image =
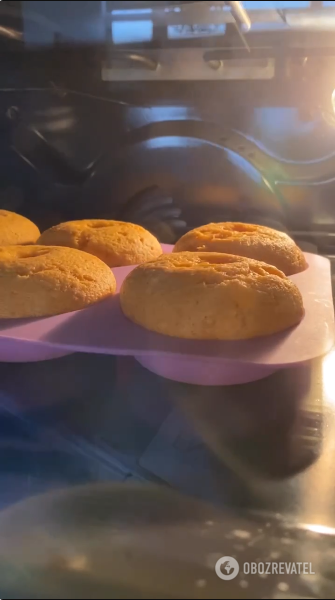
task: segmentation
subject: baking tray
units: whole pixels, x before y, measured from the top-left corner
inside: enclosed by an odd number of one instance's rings
[[[148,331],[130,322],[122,313],[119,302],[119,294],[84,310],[43,319],[17,320],[0,320],[0,361],[11,362],[27,362],[51,359],[75,352],[82,352],[134,356],[143,366],[159,375],[181,382],[202,385],[224,385],[241,384],[263,378],[282,368],[292,367],[326,354],[334,344],[334,313],[331,282],[330,262],[325,258],[307,253],[308,270],[290,277],[297,285],[303,296],[305,308],[305,316],[301,324],[280,334],[244,341],[196,341],[173,338]],[[113,268],[119,289],[124,279],[134,267]],[[171,252],[172,246],[164,246],[164,252]]]

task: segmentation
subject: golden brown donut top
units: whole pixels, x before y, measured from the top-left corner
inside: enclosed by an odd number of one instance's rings
[[[137,264],[155,259],[162,254],[162,249],[157,239],[149,232],[142,227],[135,224],[109,220],[92,219],[62,223],[49,229],[42,234],[37,243],[44,245],[56,245],[76,248],[94,255],[98,257],[111,267],[127,266]]]
[[[0,247],[0,318],[19,318],[45,316],[78,310],[115,293],[116,289],[115,277],[107,265],[95,257],[80,251],[68,248],[56,247],[35,246],[14,246]]]
[[[34,244],[40,235],[40,232],[37,226],[31,221],[21,215],[5,210],[0,210],[0,245]]]
[[[288,276],[305,270],[307,266],[306,260],[302,252],[291,238],[286,234],[264,226],[240,223],[227,223],[212,223],[193,230],[184,235],[175,245],[174,252],[190,251],[195,252],[220,252],[243,256],[271,264],[281,270]]]
[[[261,281],[264,276],[272,275],[280,279],[287,280],[287,277],[279,270],[275,267],[264,263],[243,257],[227,254],[206,252],[202,253],[180,252],[181,253],[165,254],[157,260],[146,263],[137,267],[137,271],[142,273],[155,271],[176,274],[181,273],[185,276],[191,276],[194,283],[198,282],[208,284],[221,283],[235,279],[247,283],[251,281]]]

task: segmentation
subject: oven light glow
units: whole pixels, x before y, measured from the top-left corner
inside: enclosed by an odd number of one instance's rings
[[[150,8],[146,8],[142,9],[132,9],[116,10],[118,9],[112,10],[112,15],[117,16],[122,16],[141,15],[152,14],[152,9]]]
[[[322,366],[323,382],[325,396],[328,401],[335,404],[335,379],[334,375],[335,371],[335,351],[333,351],[324,358]]]
[[[332,103],[332,105],[334,113],[335,113],[335,88],[332,93],[332,99],[331,97]]]
[[[309,531],[313,532],[313,533],[329,535],[335,535],[335,529],[333,528],[321,525],[307,525],[306,528]]]

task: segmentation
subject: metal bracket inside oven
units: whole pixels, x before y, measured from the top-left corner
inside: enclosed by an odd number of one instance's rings
[[[114,52],[110,59],[102,66],[102,81],[174,81],[179,80],[183,81],[198,80],[268,80],[274,78],[275,68],[275,62],[274,58],[217,59],[213,58],[211,48],[171,48],[162,50],[120,51]]]

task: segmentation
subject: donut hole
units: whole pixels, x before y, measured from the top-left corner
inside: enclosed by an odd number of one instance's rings
[[[106,223],[91,223],[90,225],[89,223],[89,228],[94,229],[100,229],[109,227],[110,225]]]
[[[232,232],[227,230],[223,230],[218,233],[214,233],[211,237],[211,239],[218,240],[227,239],[232,237]]]
[[[197,253],[182,252],[171,255],[164,256],[156,262],[183,269],[193,269],[197,266],[205,266],[205,267],[218,265],[219,268],[221,265],[237,263],[243,261],[243,257],[222,253],[201,252]]]
[[[206,252],[199,256],[199,262],[205,264],[222,265],[227,264],[231,264],[243,261],[243,257],[222,253],[208,253]]]
[[[51,252],[49,248],[31,248],[31,247],[26,249],[26,252],[23,247],[22,250],[17,257],[21,260],[29,259],[34,258],[45,255],[47,255]]]
[[[234,231],[243,233],[246,232],[252,232],[257,231],[257,226],[253,225],[236,223],[235,225],[234,223],[233,229]]]

